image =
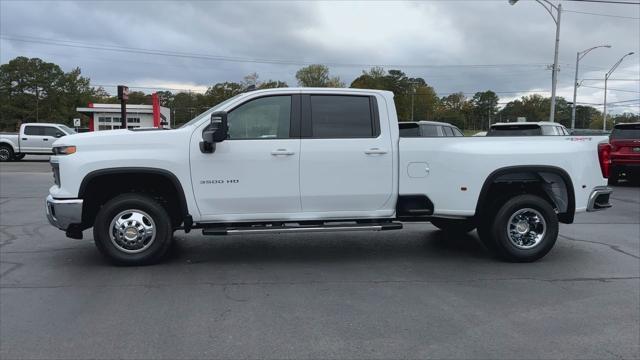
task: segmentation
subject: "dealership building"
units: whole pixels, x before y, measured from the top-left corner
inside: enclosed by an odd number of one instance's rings
[[[136,105],[126,104],[127,128],[131,129],[143,127],[146,128],[170,128],[171,121],[170,116],[170,109],[165,107],[160,106],[156,95],[154,93],[153,100],[153,105]],[[89,120],[88,127],[90,131],[97,131],[119,129],[121,128],[121,108],[120,104],[105,104],[89,103],[87,107],[80,107],[76,109],[79,113],[87,116]]]

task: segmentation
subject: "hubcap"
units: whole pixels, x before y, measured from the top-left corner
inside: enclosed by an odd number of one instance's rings
[[[1,149],[0,150],[0,160],[5,161],[9,159],[9,150],[4,148],[3,148]]]
[[[121,212],[114,217],[110,225],[110,236],[112,244],[119,250],[128,253],[139,253],[149,248],[155,239],[155,224],[152,218],[146,213],[140,210],[134,209],[129,209]]]
[[[546,221],[540,212],[531,208],[524,208],[516,211],[510,218],[507,224],[507,235],[514,246],[521,249],[530,249],[538,245],[542,240],[546,232]]]

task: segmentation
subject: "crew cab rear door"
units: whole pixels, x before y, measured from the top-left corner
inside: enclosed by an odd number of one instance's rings
[[[393,150],[390,132],[385,112],[384,122],[380,118],[376,97],[366,95],[308,93],[302,93],[302,130],[300,168],[300,187],[302,211],[306,213],[331,213],[337,217],[384,216],[392,213],[396,201],[390,201],[393,193]]]
[[[204,126],[194,134],[196,141],[192,140],[190,161],[193,187],[196,201],[203,220],[245,221],[275,218],[286,218],[300,211],[299,171],[300,151],[299,122],[299,95],[285,94],[278,94],[249,99],[228,111],[229,137],[216,145],[214,153],[202,153],[198,146]]]

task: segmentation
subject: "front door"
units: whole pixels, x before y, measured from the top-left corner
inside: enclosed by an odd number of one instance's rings
[[[204,125],[193,136],[191,146],[191,161],[192,183],[197,204],[203,221],[255,221],[292,216],[300,212],[299,168],[300,150],[300,141],[296,124],[299,120],[299,106],[291,106],[299,102],[299,95],[279,95],[251,99],[228,112],[229,138],[217,144],[214,153],[201,153],[198,145]]]

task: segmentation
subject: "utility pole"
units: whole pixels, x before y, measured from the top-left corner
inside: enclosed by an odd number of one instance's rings
[[[549,121],[554,123],[555,117],[556,93],[558,70],[559,72],[558,62],[559,50],[560,34],[560,30],[562,7],[561,3],[554,5],[550,0],[534,0],[544,7],[553,19],[556,25],[555,47],[554,56],[554,61],[552,71],[552,81],[551,100]],[[520,0],[508,0],[510,5],[514,5]]]
[[[607,107],[607,87],[608,79],[626,57],[634,54],[634,52],[630,52],[626,54],[619,60],[613,66],[605,75],[604,93],[604,97],[603,122],[603,131],[607,130],[606,129]]]
[[[607,48],[611,48],[611,45],[600,45],[578,52],[577,53],[576,58],[575,75],[574,84],[573,101],[572,105],[571,130],[575,129],[576,111],[577,91],[578,85],[579,87],[578,79],[579,65],[579,61],[591,51],[597,48],[605,47]]]
[[[118,93],[118,98],[121,102],[121,129],[127,129],[126,108],[126,104],[128,100],[129,90],[127,86],[122,85],[118,85],[117,89]]]
[[[415,91],[415,87],[412,87],[411,102],[411,121],[414,121],[414,103]]]

